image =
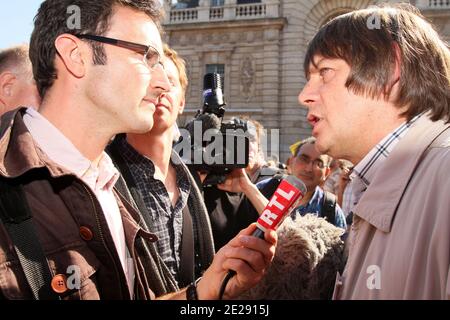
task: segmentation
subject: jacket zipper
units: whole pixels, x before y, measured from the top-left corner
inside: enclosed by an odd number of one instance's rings
[[[96,221],[100,236],[102,242],[105,248],[113,263],[114,269],[118,278],[119,280],[120,278],[120,274],[118,270],[117,265],[110,250],[109,249],[104,238],[104,237],[101,226],[100,221],[96,207],[93,197],[90,190],[83,184],[81,184],[86,191],[89,196],[90,199],[93,207]],[[119,287],[120,289],[120,296],[123,297],[122,288],[121,284]]]

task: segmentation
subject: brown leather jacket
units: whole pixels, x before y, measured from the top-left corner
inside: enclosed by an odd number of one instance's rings
[[[67,275],[69,265],[74,265],[79,268],[81,285],[79,289],[67,289],[59,295],[64,299],[131,299],[123,270],[104,216],[100,205],[95,196],[88,186],[70,172],[51,161],[34,142],[22,119],[25,109],[23,108],[5,114],[0,121],[0,178],[21,179],[32,215],[35,228],[53,275]],[[135,245],[137,240],[156,241],[156,236],[143,230],[136,222],[137,213],[120,195],[116,193],[124,228],[127,245],[133,257],[136,272],[134,298],[141,299],[155,298],[149,287],[148,277]],[[11,241],[3,226],[0,222],[0,296],[9,299],[30,299],[32,296]]]

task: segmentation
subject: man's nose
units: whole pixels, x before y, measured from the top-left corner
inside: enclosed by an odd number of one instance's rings
[[[304,106],[309,107],[315,102],[318,100],[318,95],[317,90],[314,85],[311,81],[308,81],[302,90],[299,94],[298,99],[299,103]]]
[[[313,171],[314,161],[310,161],[312,160],[308,161],[308,162],[304,164],[304,170],[309,173]]]
[[[164,92],[168,92],[170,89],[170,82],[168,78],[167,74],[162,64],[157,64],[153,70],[151,79],[150,84],[151,90],[155,91],[156,95],[158,95]]]
[[[303,162],[302,160],[303,171],[310,173],[313,171],[314,165],[314,161],[310,160],[306,160],[306,158]]]

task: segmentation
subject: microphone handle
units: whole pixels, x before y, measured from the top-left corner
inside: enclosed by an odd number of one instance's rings
[[[264,232],[265,231],[261,230],[258,226],[254,232],[253,232],[252,236],[259,238],[264,240]]]
[[[222,283],[219,293],[219,300],[222,300],[225,289],[228,282],[232,277],[236,275],[236,271],[232,270],[229,270],[227,274]],[[261,239],[264,239],[264,231],[257,227],[255,231],[253,232],[252,236],[257,237]]]

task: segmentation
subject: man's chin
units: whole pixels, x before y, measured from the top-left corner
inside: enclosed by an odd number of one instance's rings
[[[129,132],[127,133],[144,134],[152,130],[154,124],[153,121],[144,121],[138,126],[136,126],[136,122],[132,130],[134,130]]]
[[[326,142],[322,139],[318,137],[316,139],[315,145],[317,150],[322,154],[329,154],[330,146],[326,144]]]
[[[297,179],[298,178],[303,181],[306,185],[311,184],[313,182],[313,178],[302,175],[297,175]]]
[[[176,122],[171,119],[172,118],[161,116],[155,113],[153,120],[154,126],[153,124],[154,129],[160,131],[164,131],[172,128]]]

